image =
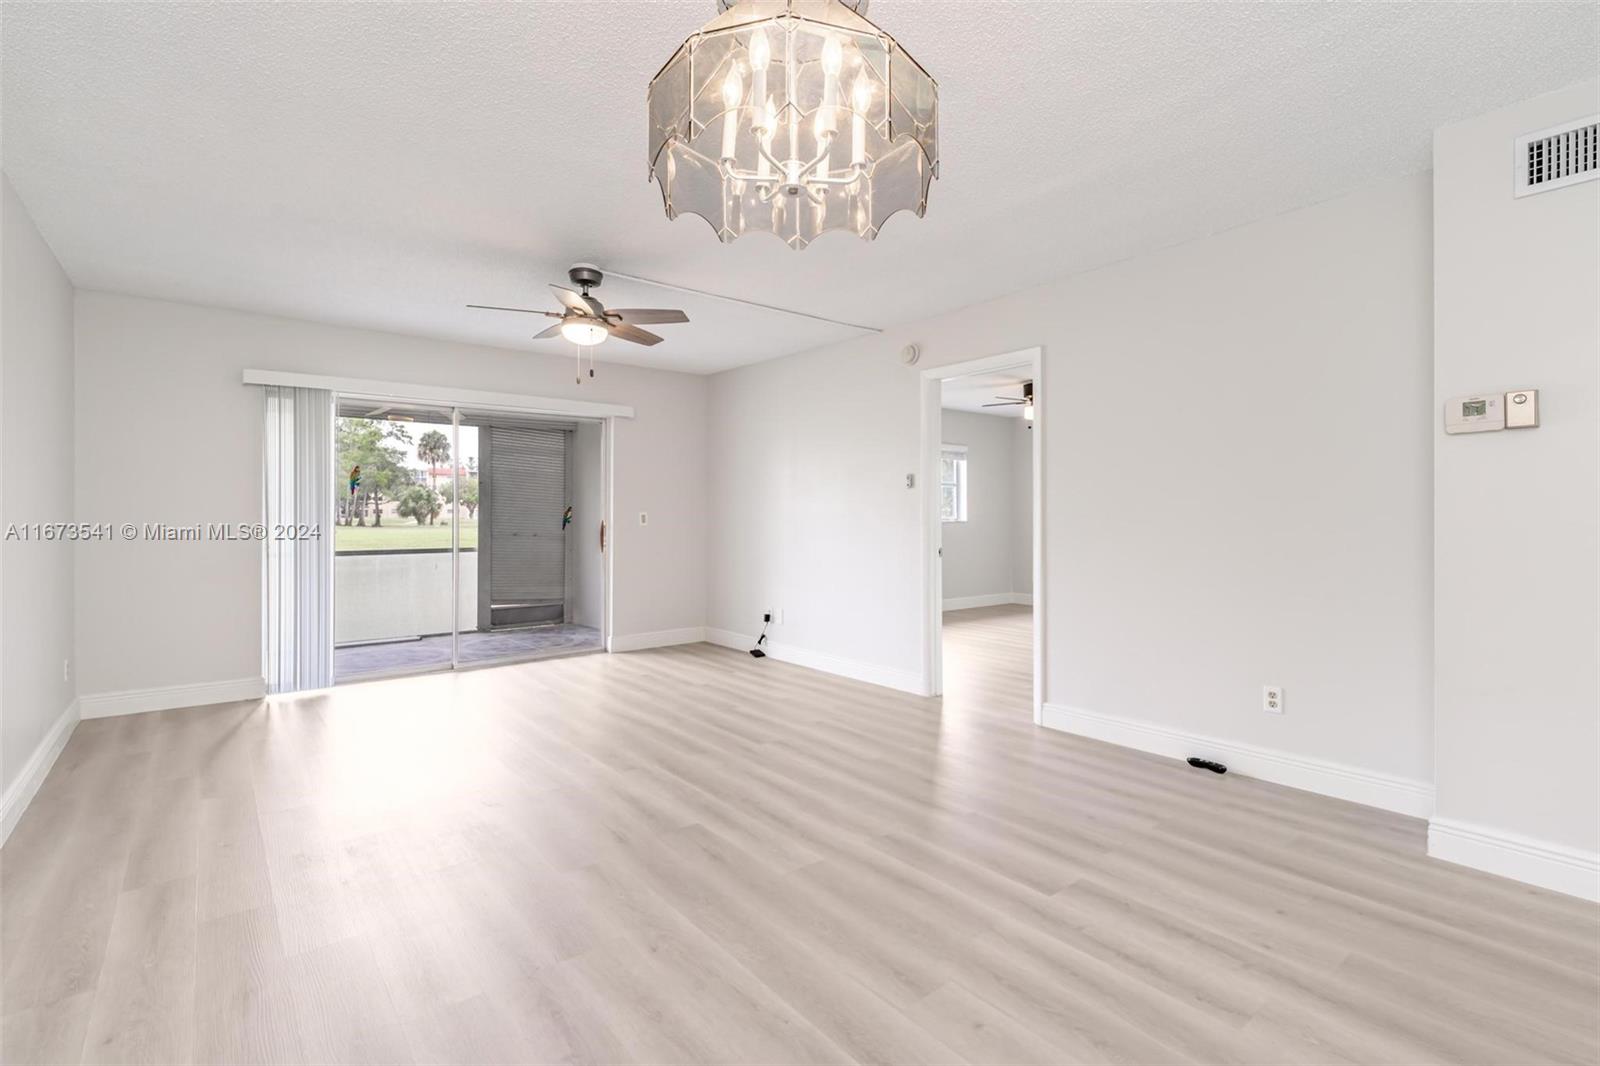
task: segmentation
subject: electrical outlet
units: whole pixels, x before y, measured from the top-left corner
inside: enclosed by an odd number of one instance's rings
[[[640,511],[639,514],[639,526],[646,526],[648,523],[648,513]]]
[[[1284,713],[1284,694],[1281,686],[1267,685],[1262,688],[1262,708],[1265,712],[1280,715]]]

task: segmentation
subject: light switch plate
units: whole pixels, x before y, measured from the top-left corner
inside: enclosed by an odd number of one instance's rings
[[[1538,389],[1517,390],[1506,393],[1505,416],[1506,428],[1531,428],[1539,426]]]

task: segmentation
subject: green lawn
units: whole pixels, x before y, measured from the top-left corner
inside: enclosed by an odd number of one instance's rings
[[[386,517],[382,526],[335,526],[335,552],[425,549],[448,549],[451,544],[450,526],[445,518],[433,525],[419,525],[412,519],[398,520]],[[461,524],[460,544],[463,549],[477,548],[477,519],[464,519]]]

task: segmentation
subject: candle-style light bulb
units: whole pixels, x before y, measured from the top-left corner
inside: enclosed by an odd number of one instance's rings
[[[852,94],[854,107],[859,111],[865,113],[870,106],[873,96],[872,84],[863,71],[857,78],[853,87]]]
[[[736,156],[737,121],[739,108],[743,93],[743,87],[738,68],[734,66],[729,72],[722,86],[722,97],[726,110],[724,117],[722,137],[721,158],[725,160],[733,160]]]
[[[758,28],[752,35],[747,47],[752,74],[752,88],[751,97],[758,135],[761,128],[772,129],[771,124],[761,125],[765,119],[765,115],[761,113],[762,101],[767,99],[767,73],[771,58],[770,44],[764,31]]]
[[[836,129],[835,110],[840,98],[839,76],[843,63],[843,49],[838,37],[828,36],[824,44],[821,61],[824,72],[824,84],[821,105],[818,110],[818,139],[820,144],[824,122],[830,136]]]
[[[826,40],[822,52],[822,66],[825,74],[836,78],[841,71],[843,63],[843,50],[839,37],[829,36]]]
[[[748,47],[749,56],[752,70],[759,72],[766,70],[770,62],[771,56],[770,44],[764,30],[758,29],[752,34]]]

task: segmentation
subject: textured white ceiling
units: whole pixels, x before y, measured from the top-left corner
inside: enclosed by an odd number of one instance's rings
[[[1092,4],[950,0],[874,0],[870,13],[940,79],[943,161],[926,220],[897,216],[874,245],[836,234],[797,254],[761,235],[724,247],[697,218],[668,223],[645,170],[645,84],[682,38],[715,13],[714,1],[606,2],[551,1],[520,4],[3,4],[3,166],[76,284],[445,338],[565,353],[562,341],[530,342],[530,320],[462,309],[467,301],[542,306],[544,287],[576,260],[868,324],[887,325],[951,309],[1337,195],[1374,180],[1427,168],[1434,127],[1594,75],[1600,50],[1596,4]],[[852,335],[848,330],[619,283],[599,293],[610,305],[683,306],[694,319],[652,350],[608,342],[600,358],[703,372],[753,362]]]
[[[968,375],[943,381],[941,385],[941,407],[948,409],[1006,417],[1022,418],[1022,406],[987,408],[983,405],[994,402],[1001,397],[1009,398],[1022,396],[1022,384],[1027,377],[1012,371],[1003,371]]]

